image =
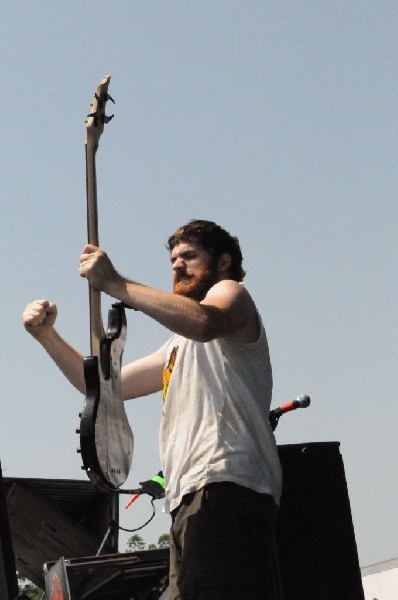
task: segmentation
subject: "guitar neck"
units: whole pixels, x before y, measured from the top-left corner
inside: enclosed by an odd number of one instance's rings
[[[87,225],[88,243],[99,246],[98,222],[97,194],[96,173],[95,157],[98,145],[94,145],[87,142],[85,147],[86,149],[86,180],[87,202]],[[89,299],[90,321],[90,351],[92,356],[100,356],[100,345],[104,335],[104,329],[102,321],[101,308],[101,293],[89,284]]]
[[[87,116],[86,127],[87,136],[86,141],[86,179],[87,201],[87,217],[88,243],[92,244],[99,247],[98,222],[96,168],[95,159],[100,137],[103,131],[105,123],[112,119],[113,115],[108,118],[105,114],[105,107],[108,99],[113,100],[108,94],[108,88],[111,76],[107,75],[103,79],[96,87],[93,101],[91,105],[92,109],[91,113]],[[104,328],[102,323],[101,306],[101,297],[99,291],[89,285],[90,325],[90,341],[91,355],[99,357],[101,342],[104,337]]]

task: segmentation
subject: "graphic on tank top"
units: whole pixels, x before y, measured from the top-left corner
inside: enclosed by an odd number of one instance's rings
[[[163,401],[167,400],[166,399],[168,389],[173,371],[176,360],[178,350],[178,346],[175,346],[170,353],[168,362],[163,370]]]

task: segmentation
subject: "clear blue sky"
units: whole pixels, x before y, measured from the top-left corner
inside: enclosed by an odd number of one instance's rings
[[[110,91],[116,101],[115,118],[106,128],[97,157],[101,243],[124,275],[162,289],[170,289],[171,277],[165,242],[170,233],[190,218],[215,219],[240,238],[245,258],[246,283],[262,314],[269,337],[274,375],[274,407],[305,391],[313,400],[310,409],[284,417],[277,431],[278,443],[341,441],[361,566],[398,555],[397,414],[397,273],[398,8],[395,1],[233,0],[84,2],[3,0],[0,10],[2,73],[1,131],[2,255],[1,293],[3,321],[0,456],[5,475],[23,477],[82,478],[75,434],[82,398],[66,382],[21,325],[21,312],[31,299],[47,297],[59,305],[59,331],[84,353],[89,354],[87,283],[78,276],[78,257],[86,239],[84,143],[85,119],[96,85],[106,73],[112,76]],[[162,399],[155,396],[130,402],[127,408],[136,437],[134,465],[127,485],[152,477],[159,468],[157,438]],[[124,357],[129,361],[159,347],[169,332],[137,313],[129,315],[129,335]],[[136,528],[150,515],[150,503],[143,497],[128,511],[121,510],[121,526]],[[141,533],[147,542],[154,542],[170,525],[159,504],[156,520]]]

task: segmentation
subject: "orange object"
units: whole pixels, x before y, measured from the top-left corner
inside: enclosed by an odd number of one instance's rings
[[[125,510],[126,509],[131,506],[132,503],[138,498],[140,494],[138,493],[137,493],[132,496],[132,497],[127,503],[125,506]]]

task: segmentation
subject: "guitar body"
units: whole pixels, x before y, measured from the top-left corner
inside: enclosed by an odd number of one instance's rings
[[[89,285],[90,323],[90,347],[91,355],[84,360],[84,374],[86,386],[86,397],[80,417],[80,450],[82,457],[83,467],[92,483],[108,491],[119,487],[126,481],[131,467],[133,451],[133,435],[125,412],[121,386],[121,363],[127,332],[125,313],[123,303],[113,304],[108,315],[108,327],[106,333],[102,324],[100,291]],[[113,117],[106,117],[105,108],[107,100],[112,98],[107,94],[110,76],[106,76],[97,86],[90,113],[86,122],[87,136],[86,149],[87,220],[88,242],[99,247],[95,157],[104,125]]]
[[[127,332],[125,312],[122,304],[115,304],[109,311],[107,332],[101,344],[100,357],[94,356],[86,357],[84,361],[84,371],[86,386],[86,397],[81,415],[80,428],[80,446],[84,468],[92,483],[107,490],[117,488],[125,482],[128,476],[131,466],[134,445],[133,436],[125,411],[121,391],[121,379],[120,375],[122,358]]]

